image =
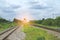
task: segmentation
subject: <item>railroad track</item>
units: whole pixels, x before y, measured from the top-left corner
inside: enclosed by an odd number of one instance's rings
[[[12,27],[8,29],[1,33],[0,34],[0,40],[6,40],[13,32],[19,28],[20,27]]]
[[[49,28],[43,26],[39,26],[39,25],[34,24],[31,26],[35,27],[40,28],[43,30],[44,30],[49,34],[51,34],[60,39],[60,30]]]
[[[42,28],[53,31],[60,33],[60,30],[49,28],[43,26],[39,26],[39,25],[34,24],[31,26],[33,26],[37,27]]]

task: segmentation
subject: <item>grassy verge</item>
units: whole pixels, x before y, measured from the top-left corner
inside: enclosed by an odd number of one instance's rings
[[[7,29],[8,28],[12,27],[16,24],[14,23],[0,23],[0,32],[1,32]]]
[[[60,28],[60,27],[54,26],[50,26],[39,24],[35,24],[37,25],[46,27],[54,29],[56,29]]]
[[[26,33],[26,37],[25,40],[60,40],[60,39],[57,38],[53,35],[47,33],[46,31],[39,28],[28,26],[24,26],[22,31]]]

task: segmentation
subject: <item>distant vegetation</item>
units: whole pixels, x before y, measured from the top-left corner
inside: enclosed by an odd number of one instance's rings
[[[35,23],[44,25],[49,26],[55,26],[60,27],[60,17],[56,17],[55,19],[51,18],[44,19],[44,18],[41,20],[34,20],[30,22]]]

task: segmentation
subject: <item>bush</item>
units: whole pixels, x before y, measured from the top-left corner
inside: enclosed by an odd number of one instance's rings
[[[55,19],[51,18],[44,19],[44,18],[41,20],[33,20],[32,22],[45,25],[52,26],[56,26],[60,27],[60,17],[56,17]]]
[[[45,40],[45,37],[38,37],[38,39],[36,40]]]

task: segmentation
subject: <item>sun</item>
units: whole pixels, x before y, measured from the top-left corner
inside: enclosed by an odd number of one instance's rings
[[[30,21],[26,18],[23,18],[21,21],[24,23],[28,23]]]
[[[22,10],[21,13],[20,13],[15,17],[20,20],[21,20],[20,24],[22,25],[29,24],[30,20],[34,19],[31,17],[33,16],[31,16],[29,11],[27,10]]]
[[[21,24],[22,26],[29,25],[29,20],[27,18],[23,18],[22,20],[21,18]]]

